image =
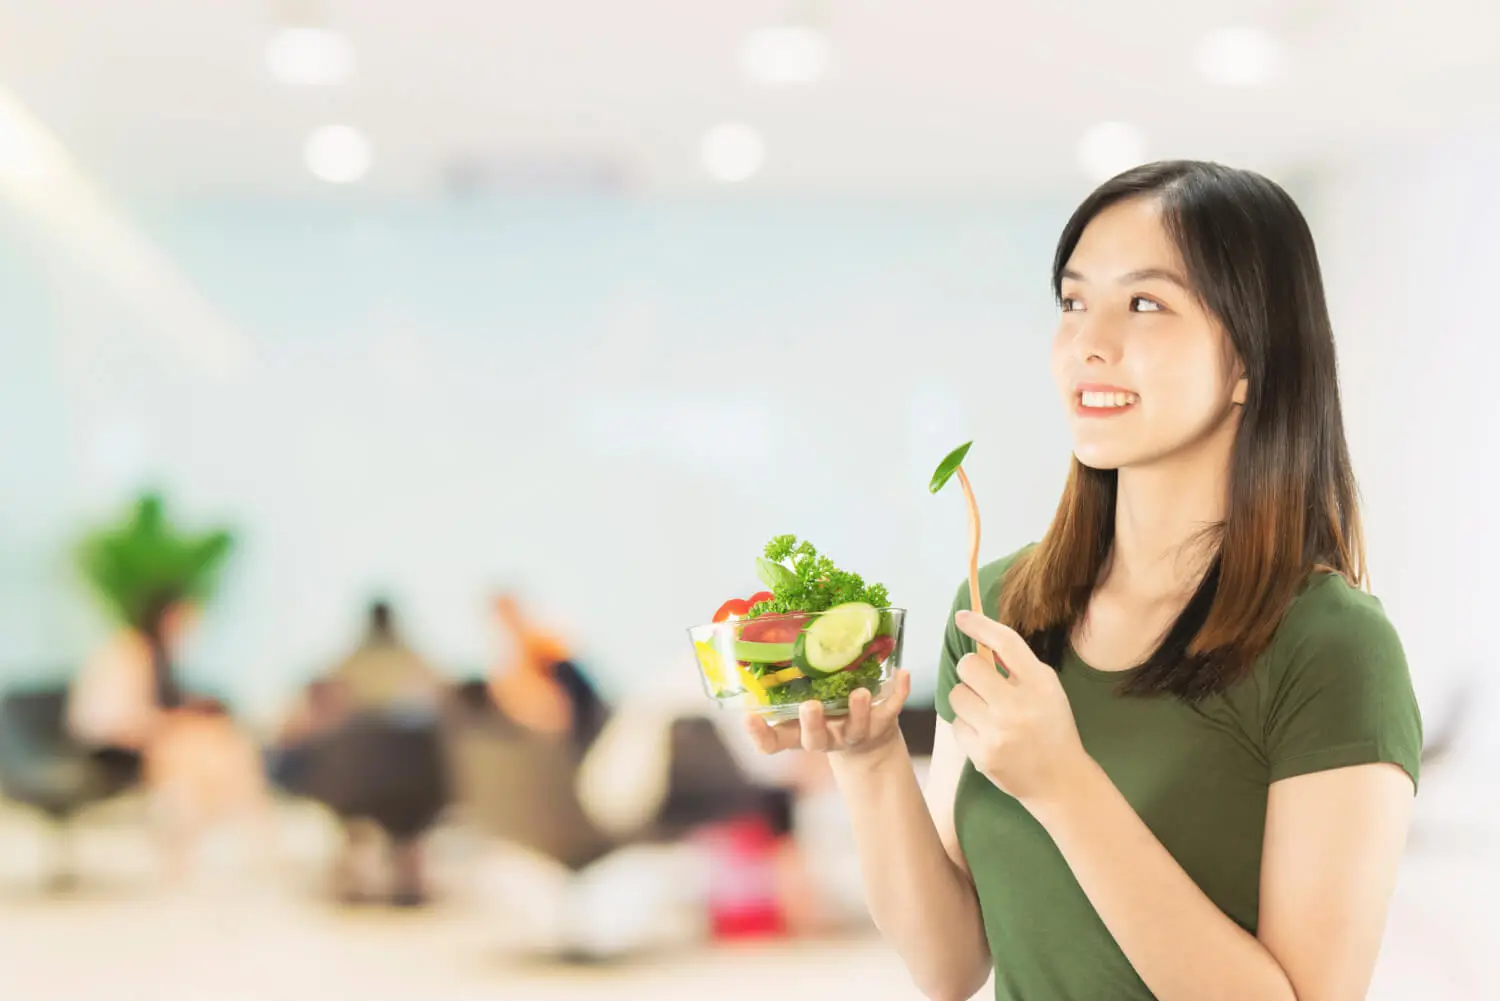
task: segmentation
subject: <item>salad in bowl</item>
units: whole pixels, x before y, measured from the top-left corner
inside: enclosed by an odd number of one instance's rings
[[[841,570],[807,542],[786,534],[771,540],[757,564],[757,575],[768,590],[723,602],[710,622],[689,629],[705,691],[721,706],[756,713],[772,721],[796,717],[801,702],[819,701],[829,716],[847,715],[849,694],[862,687],[871,691],[873,704],[881,702],[900,662],[904,609],[889,607],[885,586],[865,583],[859,575]]]

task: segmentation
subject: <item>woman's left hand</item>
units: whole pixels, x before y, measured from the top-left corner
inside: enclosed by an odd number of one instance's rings
[[[955,620],[960,630],[993,651],[998,662],[1010,673],[1008,678],[977,654],[965,655],[956,667],[959,680],[948,697],[955,716],[953,730],[958,742],[976,769],[1001,789],[1031,809],[1061,792],[1073,777],[1092,764],[1080,740],[1070,704],[1055,670],[1039,661],[1020,634],[993,619],[968,611],[959,611]]]

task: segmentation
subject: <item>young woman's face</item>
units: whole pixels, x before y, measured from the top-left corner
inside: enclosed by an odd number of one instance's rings
[[[1052,352],[1053,375],[1068,412],[1078,461],[1093,468],[1110,469],[1149,465],[1216,438],[1231,442],[1246,388],[1226,333],[1187,286],[1186,272],[1175,246],[1160,222],[1155,201],[1134,198],[1105,209],[1089,223],[1069,259],[1061,283],[1062,310]]]

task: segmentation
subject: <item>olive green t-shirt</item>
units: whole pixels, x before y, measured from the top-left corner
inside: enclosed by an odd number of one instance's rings
[[[1395,762],[1417,780],[1422,739],[1420,718],[1402,647],[1378,600],[1329,573],[1313,577],[1295,599],[1269,647],[1242,681],[1194,706],[1172,696],[1120,696],[1115,689],[1130,673],[1095,670],[1068,648],[1059,672],[1084,746],[1167,850],[1220,909],[1252,934],[1257,929],[1260,864],[1269,784],[1285,777],[1363,763]],[[958,837],[974,879],[995,968],[995,998],[1031,1001],[1132,1001],[1153,997],[1099,918],[1048,833],[1022,806],[966,764],[956,795],[954,816]],[[959,660],[975,646],[949,619],[935,700],[942,719],[953,720],[949,699]],[[1015,554],[982,568],[979,584],[986,614],[996,616],[1003,577]],[[966,581],[954,604],[954,611],[970,607]]]

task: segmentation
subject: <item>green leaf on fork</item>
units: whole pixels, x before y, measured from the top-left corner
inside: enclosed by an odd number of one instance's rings
[[[934,473],[929,487],[930,493],[936,494],[943,488],[962,464],[973,442],[971,441],[958,447],[942,460]]]

